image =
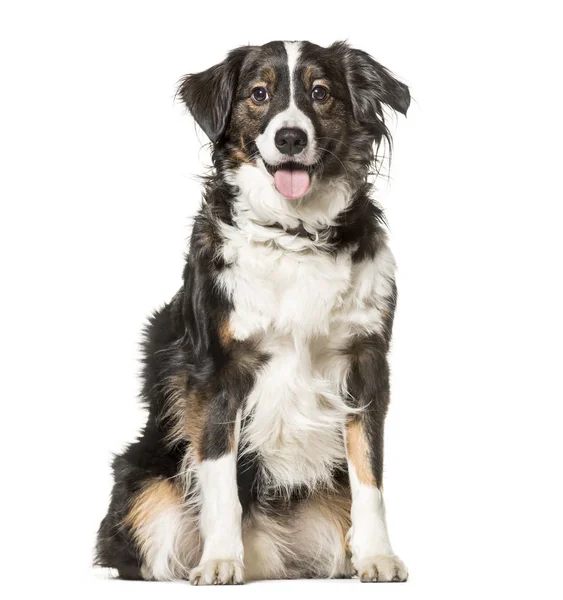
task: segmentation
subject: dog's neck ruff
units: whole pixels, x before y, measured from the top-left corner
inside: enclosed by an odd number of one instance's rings
[[[295,236],[307,238],[313,240],[317,238],[317,232],[312,232],[307,230],[302,222],[295,228],[288,229],[284,229],[282,225],[276,222],[276,223],[269,225],[265,225],[268,227],[279,230],[281,229],[290,235]]]
[[[236,191],[232,207],[232,223],[253,243],[272,243],[285,250],[294,251],[327,251],[331,249],[331,240],[334,228],[339,224],[339,215],[351,205],[354,195],[351,187],[345,179],[341,178],[326,182],[315,182],[309,192],[300,200],[290,200],[282,196],[272,184],[272,179],[260,160],[257,166],[245,165],[227,173],[226,180]]]

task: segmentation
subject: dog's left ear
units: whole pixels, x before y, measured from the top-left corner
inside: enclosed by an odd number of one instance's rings
[[[354,115],[358,121],[367,124],[372,123],[381,116],[381,104],[385,104],[401,114],[406,115],[410,102],[410,93],[408,87],[399,81],[384,67],[363,51],[346,47],[344,62],[353,106]]]
[[[179,84],[178,93],[198,124],[213,143],[218,142],[224,134],[228,125],[241,67],[250,47],[248,46],[238,48],[230,52],[224,61],[201,73],[188,75],[183,78]]]

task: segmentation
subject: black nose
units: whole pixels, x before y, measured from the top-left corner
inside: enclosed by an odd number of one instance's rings
[[[280,152],[291,156],[298,154],[306,147],[308,141],[306,132],[297,128],[282,128],[275,133],[275,145]]]

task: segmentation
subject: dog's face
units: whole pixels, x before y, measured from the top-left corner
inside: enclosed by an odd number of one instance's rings
[[[179,93],[198,123],[213,142],[215,151],[225,158],[228,169],[243,165],[252,165],[266,172],[278,192],[284,197],[291,200],[305,197],[314,183],[328,178],[344,176],[364,179],[373,157],[373,145],[389,135],[383,117],[383,104],[405,115],[410,101],[409,89],[365,53],[340,43],[324,48],[308,42],[272,42],[263,46],[238,48],[230,53],[225,61],[202,73],[187,76],[181,84]]]

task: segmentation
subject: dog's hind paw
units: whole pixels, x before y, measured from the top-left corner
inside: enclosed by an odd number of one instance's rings
[[[189,576],[189,580],[192,585],[234,585],[244,583],[243,574],[243,566],[240,561],[233,559],[218,559],[205,561],[191,570]]]

